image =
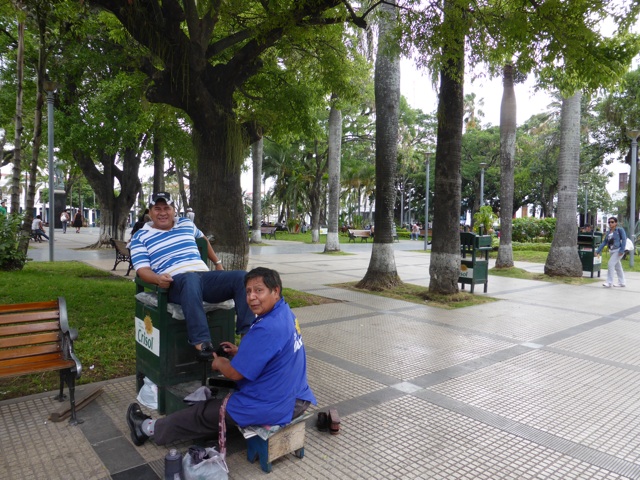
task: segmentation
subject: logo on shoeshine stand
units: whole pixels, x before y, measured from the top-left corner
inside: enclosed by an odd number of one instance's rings
[[[144,321],[136,316],[135,321],[135,330],[136,342],[159,357],[160,331],[154,327],[149,316],[147,316]]]

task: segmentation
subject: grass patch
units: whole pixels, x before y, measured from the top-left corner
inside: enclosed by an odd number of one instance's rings
[[[395,288],[382,291],[372,291],[355,288],[355,285],[359,282],[347,282],[349,283],[334,284],[333,287],[339,288],[406,301],[413,303],[446,309],[454,309],[467,307],[497,301],[497,299],[491,297],[475,295],[467,292],[461,292],[451,295],[446,295],[430,293],[426,287],[405,283]]]
[[[86,384],[135,374],[136,361],[134,333],[135,297],[135,287],[132,281],[89,266],[80,262],[28,262],[22,271],[0,272],[0,303],[4,304],[33,302],[51,300],[61,297],[66,298],[70,326],[78,330],[79,336],[73,346],[84,368],[78,384]],[[59,372],[48,373],[28,375],[0,380],[0,400],[58,389]],[[293,308],[326,303],[333,300],[290,289],[284,289],[284,296]]]
[[[493,268],[489,270],[489,274],[499,276],[520,279],[543,281],[573,285],[581,285],[593,283],[599,281],[599,278],[579,277],[563,277],[549,276],[545,274],[529,272],[523,269],[512,267],[513,268],[499,269]]]
[[[341,251],[332,251],[328,252],[314,252],[314,254],[322,255],[339,256],[349,256],[354,255],[356,254],[352,253]]]

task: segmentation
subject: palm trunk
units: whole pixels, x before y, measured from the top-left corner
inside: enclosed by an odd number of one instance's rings
[[[254,142],[251,147],[253,174],[252,222],[251,243],[261,243],[261,218],[262,214],[261,209],[261,187],[263,148],[264,147],[263,138],[261,137],[258,141]]]
[[[503,69],[503,94],[501,107],[500,130],[500,157],[501,165],[500,192],[500,241],[496,263],[496,268],[508,268],[513,267],[512,234],[513,203],[514,191],[514,168],[516,136],[516,100],[514,88],[514,67],[506,64]]]
[[[340,246],[338,234],[338,224],[340,205],[340,178],[341,158],[342,118],[341,111],[332,105],[329,116],[328,165],[329,183],[328,228],[327,238],[324,252],[336,252],[340,251]]]
[[[376,112],[376,195],[375,234],[372,254],[367,272],[356,287],[372,290],[379,290],[396,286],[402,283],[398,275],[394,257],[392,229],[396,195],[395,183],[397,172],[397,148],[400,88],[400,65],[399,56],[388,51],[386,46],[393,41],[391,32],[397,21],[397,13],[395,9],[395,1],[380,5],[381,13],[379,32],[379,46],[376,60],[374,77]]]
[[[558,200],[556,229],[549,254],[545,264],[545,275],[578,277],[582,277],[582,264],[578,254],[577,245],[577,227],[576,222],[577,200],[577,190],[579,171],[581,103],[581,92],[577,91],[572,97],[563,99],[561,115],[561,126],[560,153],[558,161]]]

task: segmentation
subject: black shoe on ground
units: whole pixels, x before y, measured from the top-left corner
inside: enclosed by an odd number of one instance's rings
[[[216,350],[212,343],[210,341],[206,341],[201,343],[201,350],[197,350],[197,355],[198,360],[203,361],[213,360],[213,354]]]
[[[132,442],[137,446],[142,446],[149,437],[143,432],[142,427],[144,420],[152,418],[151,417],[143,413],[137,403],[133,403],[128,407],[127,416],[127,422],[130,429]]]
[[[328,416],[326,412],[318,412],[317,417],[317,422],[316,426],[319,431],[328,431],[329,429],[329,421]]]

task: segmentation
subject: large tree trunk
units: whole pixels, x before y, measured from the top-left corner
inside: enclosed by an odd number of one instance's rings
[[[240,173],[244,150],[248,143],[236,122],[223,113],[220,117],[212,112],[206,116],[208,127],[194,121],[195,130],[200,133],[195,135],[197,157],[197,181],[194,185],[194,209],[198,215],[198,227],[208,236],[213,236],[214,249],[227,270],[244,270],[248,263],[249,244],[240,180]]]
[[[369,267],[363,279],[358,283],[356,287],[372,290],[380,290],[393,287],[402,283],[398,275],[394,257],[392,228],[396,195],[395,184],[397,169],[397,153],[400,88],[400,57],[388,49],[393,39],[391,31],[397,22],[397,12],[395,8],[395,0],[380,6],[381,12],[379,28],[379,37],[374,78],[376,113],[376,194],[375,235]]]
[[[251,149],[253,169],[253,187],[252,210],[252,220],[251,243],[261,243],[261,220],[262,214],[261,209],[262,193],[261,195],[262,179],[262,164],[264,147],[263,146],[264,142],[262,136],[260,139],[252,144]]]
[[[328,230],[326,243],[324,252],[336,252],[340,251],[339,234],[338,227],[340,204],[340,180],[341,158],[342,118],[341,111],[336,109],[332,104],[329,115],[328,161],[328,188],[329,192],[328,209]]]
[[[464,106],[463,80],[464,76],[464,33],[460,33],[455,43],[446,46],[448,63],[440,72],[440,91],[438,107],[438,124],[434,192],[434,212],[432,234],[432,250],[429,269],[430,277],[429,291],[436,293],[449,294],[458,292],[458,281],[460,270],[460,232],[459,223],[461,199],[461,152]]]
[[[516,98],[514,88],[514,65],[505,65],[503,69],[503,92],[500,121],[500,157],[501,167],[500,190],[500,241],[496,263],[496,268],[508,268],[513,267],[512,234],[512,229],[514,186],[514,169],[516,134]]]
[[[90,156],[80,152],[75,152],[74,157],[84,174],[87,180],[95,193],[101,212],[100,234],[99,239],[95,246],[108,245],[110,238],[124,240],[124,234],[128,226],[129,211],[134,204],[140,187],[140,181],[138,172],[141,161],[140,154],[132,149],[128,149],[121,155],[122,165],[122,170],[115,164],[115,155],[103,153],[100,158],[101,170],[98,169],[96,164]],[[115,196],[115,179],[119,179],[120,187],[119,195]]]
[[[557,221],[556,228],[550,251],[545,264],[545,275],[582,277],[582,264],[578,254],[577,245],[577,225],[576,220],[580,149],[581,92],[577,91],[571,98],[563,98],[561,114],[560,145],[560,153],[558,161],[558,190]]]

